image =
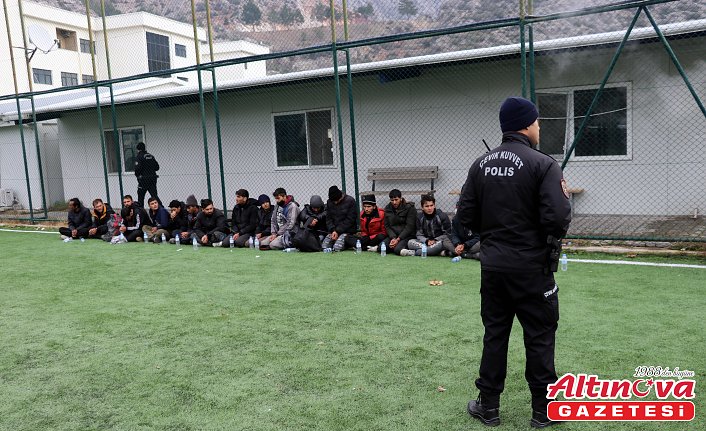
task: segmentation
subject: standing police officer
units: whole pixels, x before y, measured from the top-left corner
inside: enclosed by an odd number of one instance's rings
[[[508,342],[515,314],[522,326],[526,353],[526,377],[532,397],[531,427],[540,428],[553,424],[547,417],[547,385],[555,382],[557,378],[554,364],[555,334],[559,317],[557,287],[553,276],[560,249],[560,240],[567,232],[571,218],[569,197],[562,171],[554,159],[534,149],[539,142],[538,110],[530,100],[512,96],[503,102],[499,115],[503,136],[501,145],[477,159],[471,167],[461,195],[458,213],[460,223],[481,235],[481,316],[485,330],[479,376],[475,383],[480,392],[478,399],[468,402],[467,412],[488,426],[499,425],[499,401],[506,375]]]
[[[135,160],[134,172],[137,178],[138,186],[138,201],[144,208],[144,199],[147,191],[151,197],[156,198],[162,207],[162,203],[157,194],[157,180],[158,176],[156,172],[159,170],[159,165],[153,155],[147,152],[143,142],[139,142],[136,146],[138,153]]]

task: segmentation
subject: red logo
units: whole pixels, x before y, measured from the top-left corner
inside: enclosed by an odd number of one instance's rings
[[[693,372],[686,372],[691,374],[673,374],[679,369],[663,371],[660,367],[660,373],[649,374],[656,377],[669,376],[678,376],[678,379],[657,379],[653,378],[632,380],[626,379],[621,380],[615,379],[604,380],[595,375],[580,374],[576,375],[569,373],[564,375],[553,384],[548,385],[547,398],[554,400],[559,396],[571,400],[591,400],[589,401],[550,401],[547,411],[548,418],[557,421],[689,421],[695,418],[695,410],[693,402],[687,401],[695,398],[695,380],[680,378],[684,375],[693,376]],[[649,396],[656,397],[657,401],[633,400],[633,398],[643,399]]]

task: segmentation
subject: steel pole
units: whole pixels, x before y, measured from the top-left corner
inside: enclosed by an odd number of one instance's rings
[[[31,186],[29,176],[28,164],[26,152],[26,144],[25,142],[21,108],[19,98],[19,91],[17,79],[16,67],[13,50],[11,33],[9,20],[6,0],[3,0],[3,7],[7,32],[9,50],[12,70],[16,107],[18,115],[18,124],[20,135],[26,181],[26,185],[28,196],[28,202],[30,214],[30,222],[34,224],[34,217],[32,199]]]
[[[616,51],[613,57],[606,73],[585,115],[569,149],[566,154],[561,166],[562,170],[564,169],[567,164],[569,159],[581,137],[586,126],[601,94],[615,66],[635,24],[643,8],[641,6],[637,11],[626,33]]]
[[[216,79],[216,71],[214,67],[211,67],[213,102],[217,139],[218,152],[222,199],[223,210],[227,215],[226,190],[224,174],[224,169],[220,115],[217,84]],[[210,61],[214,63],[212,25],[211,21],[210,0],[205,0],[207,16],[207,25]]]
[[[350,64],[350,53],[348,49],[345,49],[348,98],[349,110],[349,117],[351,133],[352,161],[353,165],[354,185],[354,192],[357,206],[360,208],[360,202],[357,155],[357,147],[355,121],[355,114],[352,76]],[[348,25],[347,0],[343,0],[344,38],[346,42],[349,40]]]
[[[344,155],[344,148],[342,122],[341,105],[340,78],[339,80],[338,60],[337,56],[338,52],[337,46],[335,25],[336,25],[335,17],[334,0],[330,0],[331,23],[332,37],[332,43],[331,47],[333,60],[336,102],[337,124],[339,146],[341,170],[342,191],[346,192],[346,181]]]
[[[25,59],[30,95],[30,99],[32,114],[32,119],[35,143],[35,148],[37,160],[40,189],[44,218],[48,218],[48,207],[47,209],[44,181],[44,176],[38,130],[38,126],[36,116],[36,110],[33,91],[33,78],[30,63],[30,57],[27,56],[28,51],[27,40],[22,4],[22,0],[18,0],[18,4],[23,41],[23,45],[25,52]]]
[[[689,79],[666,38],[657,24],[646,6],[644,8],[645,13],[660,39],[672,61],[682,77],[693,98],[694,98],[704,117],[706,117],[706,110],[698,95],[691,84]]]
[[[99,92],[97,82],[97,76],[93,35],[92,30],[92,25],[91,21],[89,0],[85,0],[85,5],[89,37],[90,50],[92,66],[94,88],[95,92],[99,131],[101,146],[102,163],[104,176],[106,198],[106,202],[111,206],[111,200],[109,188],[108,170],[107,163],[105,139],[103,131],[103,127],[102,110],[101,111]]]
[[[110,60],[105,11],[105,0],[101,0],[101,13],[105,50],[107,71],[109,83],[110,102],[111,110],[111,115],[113,131],[113,140],[115,148],[120,197],[121,201],[124,194],[122,171],[122,157],[117,122],[117,114],[115,104],[114,93],[112,81],[112,74]]]
[[[212,200],[212,195],[210,173],[210,168],[206,120],[204,96],[202,78],[202,70],[200,66],[200,53],[198,35],[195,11],[195,1],[191,0],[192,21],[194,37],[195,53],[196,57],[199,95],[199,101],[201,120],[202,135],[204,148],[205,167],[206,171],[207,191],[208,198]]]

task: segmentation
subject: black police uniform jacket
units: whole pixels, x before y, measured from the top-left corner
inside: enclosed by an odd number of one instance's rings
[[[155,181],[158,177],[157,172],[159,169],[159,164],[156,160],[153,155],[144,151],[139,151],[135,159],[134,172],[138,180],[151,181]]]
[[[571,219],[571,213],[568,191],[560,167],[552,157],[532,148],[526,135],[514,132],[504,133],[501,145],[477,159],[470,168],[467,180],[462,190],[458,213],[460,223],[481,235],[481,266],[483,270],[516,273],[545,269],[548,263],[548,252],[547,237],[551,235],[558,239],[566,235]]]

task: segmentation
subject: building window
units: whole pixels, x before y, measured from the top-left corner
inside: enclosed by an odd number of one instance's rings
[[[148,32],[146,32],[148,63],[148,68],[149,72],[161,71],[170,69],[170,62],[169,39],[167,36],[160,35]]]
[[[90,44],[91,46],[90,40],[82,39],[80,39],[80,50],[82,53],[86,53],[90,54]],[[93,52],[96,53],[95,46],[95,41],[93,44]]]
[[[179,44],[175,44],[175,55],[179,57],[183,57],[185,58],[187,56],[186,51],[186,46],[184,45]]]
[[[606,159],[627,159],[631,157],[631,117],[630,86],[626,84],[618,84],[605,87],[601,93],[593,112],[583,131],[582,136],[575,148],[572,158],[587,160]],[[541,139],[540,148],[543,152],[563,158],[566,151],[572,143],[584,119],[590,105],[597,91],[597,87],[582,87],[580,88],[542,90],[537,92],[537,100],[540,113]]]
[[[75,73],[61,72],[61,80],[62,86],[73,86],[78,85],[78,75]]]
[[[93,76],[94,75],[82,75],[82,82],[83,84],[87,84],[95,82]]]
[[[77,37],[76,32],[74,31],[58,28],[56,28],[56,38],[58,42],[59,48],[69,50],[76,51],[78,50]]]
[[[279,114],[274,114],[274,124],[277,167],[310,167],[329,166],[333,165],[332,117],[332,110],[315,111]]]
[[[136,147],[139,142],[144,142],[144,127],[128,127],[118,129],[119,146],[116,146],[113,130],[105,130],[104,133],[107,154],[106,155],[109,173],[118,173],[118,165],[116,155],[116,147],[120,148],[122,153],[122,172],[134,172],[134,163],[137,152]]]
[[[39,84],[45,84],[52,85],[52,75],[50,70],[48,70],[33,68],[33,82]]]

